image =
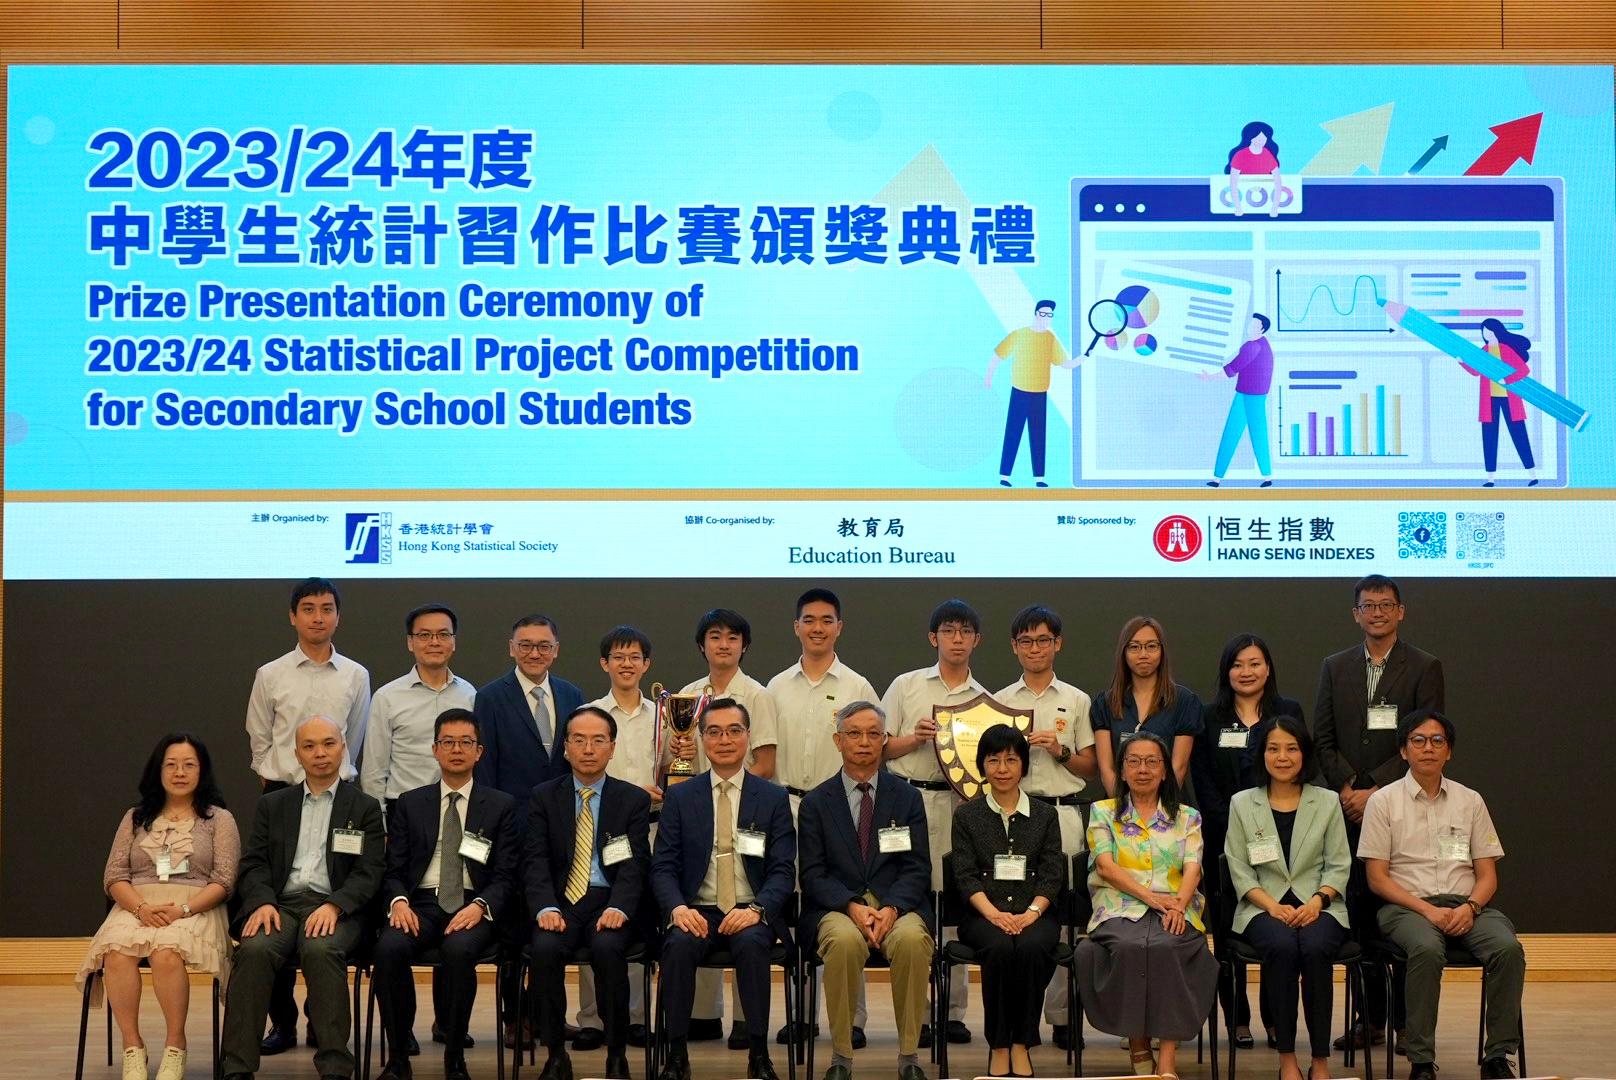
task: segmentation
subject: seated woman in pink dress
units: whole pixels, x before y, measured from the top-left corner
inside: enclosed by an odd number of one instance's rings
[[[1283,184],[1280,170],[1279,151],[1271,125],[1257,121],[1245,125],[1241,132],[1241,143],[1230,150],[1224,172],[1229,176],[1228,196],[1236,216],[1243,215],[1244,205],[1240,195],[1239,184],[1241,176],[1273,177],[1273,190],[1267,194],[1269,216],[1277,216],[1281,203],[1281,194],[1290,192]]]
[[[139,802],[125,813],[115,835],[104,873],[104,887],[114,906],[96,934],[76,980],[80,983],[100,971],[124,1047],[123,1080],[147,1080],[149,1058],[139,1030],[142,958],[148,961],[167,1032],[157,1080],[182,1080],[186,1062],[185,1024],[189,1001],[189,972],[205,972],[227,980],[231,951],[225,903],[234,885],[241,844],[235,820],[224,805],[205,746],[193,735],[178,733],[160,738],[148,761],[139,784]]]

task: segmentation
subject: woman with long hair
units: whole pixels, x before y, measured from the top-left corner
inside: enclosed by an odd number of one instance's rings
[[[1531,340],[1523,335],[1512,332],[1497,318],[1485,318],[1480,326],[1483,347],[1490,354],[1506,363],[1513,371],[1499,383],[1462,364],[1465,370],[1480,380],[1479,420],[1482,430],[1484,465],[1487,476],[1484,487],[1495,487],[1498,445],[1498,424],[1501,415],[1509,430],[1510,436],[1528,477],[1527,486],[1536,486],[1538,482],[1529,436],[1525,423],[1525,404],[1521,398],[1507,389],[1508,385],[1526,377],[1530,372],[1529,360]]]
[[[1260,782],[1261,751],[1254,734],[1264,722],[1281,715],[1302,719],[1301,704],[1279,694],[1277,672],[1267,643],[1255,634],[1243,633],[1228,640],[1218,661],[1215,698],[1203,707],[1203,729],[1195,744],[1191,765],[1195,797],[1202,816],[1206,849],[1214,855],[1223,851],[1232,796]],[[1250,1010],[1244,986],[1235,987],[1232,998],[1228,986],[1220,981],[1219,994],[1227,1020],[1241,1049],[1251,1047]],[[1215,941],[1220,949],[1234,912],[1214,888],[1208,892]],[[1265,1026],[1272,1030],[1266,1006],[1262,1013]]]
[[[1158,735],[1169,749],[1169,760],[1179,788],[1186,784],[1193,746],[1201,727],[1201,701],[1192,690],[1174,682],[1164,629],[1159,621],[1149,616],[1135,616],[1124,625],[1118,639],[1110,687],[1092,699],[1091,718],[1101,783],[1108,792],[1116,790],[1118,778],[1116,762],[1122,738],[1139,730],[1149,730]]]
[[[1229,177],[1228,195],[1235,214],[1243,215],[1244,209],[1239,190],[1241,175],[1272,177],[1274,190],[1267,195],[1269,216],[1277,216],[1283,188],[1278,146],[1272,126],[1264,122],[1255,121],[1246,124],[1242,129],[1240,143],[1229,150],[1224,171]]]
[[[1088,936],[1077,949],[1078,978],[1085,1013],[1096,1029],[1128,1037],[1133,1073],[1176,1078],[1177,1043],[1196,1036],[1212,1005],[1218,968],[1205,940],[1204,902],[1198,887],[1202,877],[1203,848],[1200,813],[1181,802],[1178,784],[1168,763],[1167,743],[1152,731],[1139,731],[1122,743],[1121,778],[1111,799],[1093,804],[1088,834],[1093,911]],[[1160,1059],[1152,1055],[1151,1040],[1160,1039]]]
[[[231,950],[225,906],[235,882],[241,844],[235,820],[224,805],[206,746],[194,735],[174,732],[158,740],[140,777],[138,802],[125,813],[116,833],[104,872],[104,889],[114,905],[96,934],[78,976],[79,984],[99,970],[123,1041],[123,1080],[147,1080],[148,1054],[139,1029],[142,958],[150,965],[156,995],[166,1024],[165,1045],[156,1080],[182,1080],[187,1058],[185,1031],[191,972],[209,973],[228,980]]]

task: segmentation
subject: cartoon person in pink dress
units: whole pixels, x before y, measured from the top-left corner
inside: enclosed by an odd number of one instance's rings
[[[1229,177],[1228,198],[1236,215],[1244,215],[1244,206],[1239,189],[1241,176],[1273,177],[1273,191],[1267,195],[1269,217],[1278,216],[1282,193],[1290,192],[1282,183],[1279,153],[1272,126],[1264,122],[1255,121],[1245,125],[1242,130],[1240,143],[1229,151],[1224,171]]]

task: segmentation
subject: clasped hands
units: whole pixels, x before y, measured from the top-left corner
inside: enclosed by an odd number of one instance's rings
[[[707,938],[710,929],[706,916],[687,905],[680,905],[672,911],[669,924],[698,938]],[[718,926],[717,932],[726,936],[736,934],[761,922],[762,916],[748,907],[737,906],[725,915]]]
[[[987,916],[988,921],[1007,935],[1015,936],[1038,920],[1041,913],[1030,908],[1020,914],[1013,914],[996,909]]]
[[[1317,921],[1323,909],[1322,901],[1316,895],[1300,906],[1288,905],[1276,902],[1266,913],[1289,927],[1300,929]]]
[[[1160,914],[1164,928],[1171,934],[1182,934],[1187,926],[1186,901],[1175,893],[1153,893],[1148,894],[1145,900],[1148,906]]]
[[[1475,922],[1475,913],[1468,904],[1461,904],[1457,907],[1447,908],[1435,905],[1426,905],[1426,909],[1420,913],[1445,936],[1460,937],[1470,932]]]
[[[887,935],[891,932],[899,917],[897,909],[889,905],[877,909],[860,901],[850,901],[845,912],[865,938],[871,948],[879,948]]]
[[[172,903],[154,904],[144,901],[136,910],[135,914],[142,925],[155,928],[165,927],[176,923],[186,916],[178,905]]]

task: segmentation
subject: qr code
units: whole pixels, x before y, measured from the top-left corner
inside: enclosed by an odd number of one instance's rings
[[[1503,512],[1478,513],[1474,512],[1457,512],[1455,516],[1455,557],[1460,560],[1473,561],[1496,561],[1504,558],[1506,554],[1506,518]]]
[[[1398,516],[1398,556],[1402,559],[1443,559],[1447,557],[1448,543],[1448,515],[1444,512],[1423,512],[1400,512]]]

